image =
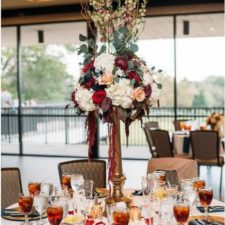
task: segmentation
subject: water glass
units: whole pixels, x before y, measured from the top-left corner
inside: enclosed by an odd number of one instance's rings
[[[162,200],[160,204],[160,220],[167,223],[167,224],[171,224],[171,221],[173,217],[173,209],[174,201],[170,199],[165,199],[167,200]]]
[[[36,210],[39,214],[40,215],[40,219],[38,224],[43,224],[42,216],[45,211],[46,211],[48,204],[48,197],[42,193],[40,192],[38,193],[37,191],[34,196],[34,203],[33,203]]]
[[[154,188],[154,195],[157,201],[160,201],[164,199],[165,197],[166,199],[166,192],[165,185],[165,181],[159,181],[155,183]]]
[[[41,184],[41,188],[40,189],[43,194],[47,196],[50,196],[53,192],[53,184],[51,183],[46,182],[42,182]]]
[[[182,179],[180,183],[180,191],[183,191],[184,187],[187,186],[193,186],[193,179]]]
[[[71,177],[71,184],[73,191],[77,192],[78,191],[82,190],[84,187],[84,179],[82,174],[73,174]]]
[[[93,180],[84,180],[84,187],[85,195],[87,199],[92,199],[93,197],[93,182],[94,184]]]
[[[166,193],[168,198],[174,200],[178,199],[177,198],[178,192],[178,185],[167,185],[165,186],[166,190]]]

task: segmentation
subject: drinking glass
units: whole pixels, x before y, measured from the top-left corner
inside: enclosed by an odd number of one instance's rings
[[[34,196],[35,192],[40,192],[41,188],[41,184],[38,182],[32,181],[28,183],[28,190],[30,195]]]
[[[157,177],[158,177],[159,181],[165,181],[165,171],[163,171],[157,170],[159,171],[154,171],[153,174],[154,175]]]
[[[193,179],[193,185],[197,190],[197,192],[199,188],[204,188],[206,185],[206,183],[204,179],[201,179],[198,177],[194,178]]]
[[[130,216],[129,211],[125,203],[115,203],[117,204],[113,204],[112,215],[111,213],[112,217],[112,220],[114,225],[128,225]]]
[[[193,184],[193,179],[182,179],[180,183],[180,190],[183,191],[184,187],[187,186],[191,186],[192,188]]]
[[[207,221],[208,219],[208,208],[210,205],[212,201],[213,197],[213,191],[212,187],[203,187],[199,188],[198,192],[201,205],[205,208],[205,217]]]
[[[48,197],[42,193],[40,192],[36,192],[34,195],[34,203],[33,203],[36,210],[39,214],[40,215],[40,219],[38,224],[43,224],[42,216],[45,211],[46,211],[48,204]]]
[[[160,217],[161,221],[168,223],[166,224],[171,224],[171,221],[173,217],[173,209],[174,201],[170,199],[165,199],[167,200],[162,200],[160,204]]]
[[[87,199],[92,199],[93,197],[93,182],[94,184],[93,180],[84,180],[84,185],[85,195]]]
[[[159,181],[155,183],[154,188],[154,194],[156,198],[157,201],[160,201],[164,199],[165,197],[166,199],[166,192],[165,185],[165,181]]]
[[[174,216],[176,220],[179,225],[184,225],[187,221],[189,217],[190,209],[189,203],[186,201],[178,201],[174,204],[173,209]]]
[[[178,192],[178,185],[167,185],[165,186],[166,190],[166,193],[168,198],[174,200],[178,199],[177,198]]]
[[[48,220],[51,225],[59,225],[61,222],[63,218],[63,206],[58,202],[54,202],[53,204],[48,206],[47,209],[47,214]]]
[[[183,190],[183,194],[185,199],[188,200],[188,201],[190,205],[190,215],[192,214],[191,211],[191,210],[196,202],[197,198],[198,198],[197,189],[192,186],[185,186]]]
[[[31,213],[33,205],[33,197],[29,195],[20,194],[19,197],[18,202],[20,211],[25,215],[25,221],[20,225],[30,225],[33,223],[29,222],[28,214],[29,215]]]
[[[73,174],[71,178],[71,184],[73,191],[76,191],[74,192],[82,190],[84,187],[84,179],[82,174]]]
[[[62,183],[61,181],[62,185],[62,188],[65,189],[70,190],[71,188],[71,180],[72,174],[70,173],[63,173],[62,176]]]
[[[77,213],[81,214],[85,216],[87,211],[88,205],[88,200],[86,198],[84,189],[82,189],[82,190],[74,192],[73,194],[74,204],[77,210]]]
[[[42,182],[41,184],[41,188],[40,188],[42,193],[47,196],[50,196],[53,192],[53,184],[51,183],[46,182]]]

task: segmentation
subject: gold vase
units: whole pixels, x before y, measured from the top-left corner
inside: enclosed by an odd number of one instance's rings
[[[114,147],[115,153],[115,162],[116,160],[115,169],[112,178],[111,182],[112,184],[112,190],[110,194],[111,195],[106,198],[106,204],[111,204],[117,202],[125,202],[129,208],[129,204],[131,203],[131,199],[126,196],[124,196],[123,192],[123,188],[126,178],[123,174],[122,164],[121,151],[120,132],[120,121],[118,117],[117,116],[116,108],[114,108],[113,111],[113,118],[116,131],[115,136],[115,149]]]

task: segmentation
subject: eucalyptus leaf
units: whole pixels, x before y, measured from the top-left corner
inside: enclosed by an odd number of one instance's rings
[[[155,66],[154,65],[151,69],[151,70],[155,70]]]
[[[138,50],[138,45],[134,44],[133,43],[130,47],[130,50],[133,52],[137,52]]]
[[[101,47],[101,48],[99,52],[99,54],[101,54],[105,52],[106,52],[106,46],[104,45],[102,46]]]
[[[95,46],[95,40],[91,38],[92,39],[88,39],[88,46],[94,48]]]
[[[134,68],[134,63],[132,61],[128,61],[128,66],[129,70],[133,70]]]
[[[79,34],[79,40],[82,41],[87,41],[88,38],[85,36],[81,34]]]
[[[130,82],[130,83],[133,87],[136,82],[135,79],[132,79]]]
[[[84,52],[82,53],[87,53],[88,52],[88,48],[86,44],[82,44],[80,47],[80,51]]]
[[[162,69],[161,69],[157,71],[159,72],[157,73],[162,73]]]
[[[162,84],[158,83],[157,86],[158,89],[162,89]]]

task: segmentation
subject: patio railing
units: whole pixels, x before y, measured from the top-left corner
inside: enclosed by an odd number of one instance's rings
[[[80,144],[86,142],[86,137],[85,124],[86,116],[75,115],[74,109],[66,109],[63,107],[22,107],[23,141],[25,143],[31,143],[48,144],[52,143],[71,144]],[[1,138],[3,143],[13,143],[18,142],[18,108],[2,108],[1,115]],[[158,121],[161,128],[171,131],[175,129],[173,124],[174,118],[174,108],[151,108],[149,118],[144,116],[143,122],[152,121]],[[199,122],[200,124],[205,122],[206,117],[213,112],[219,112],[224,114],[224,108],[177,108],[177,119],[194,120]],[[130,127],[130,132],[129,145],[146,145],[146,139],[140,123],[139,121],[135,121]],[[99,127],[101,144],[107,143],[107,125],[99,121]],[[126,144],[125,132],[124,131],[124,127],[122,124],[121,129],[121,138],[122,144]]]

